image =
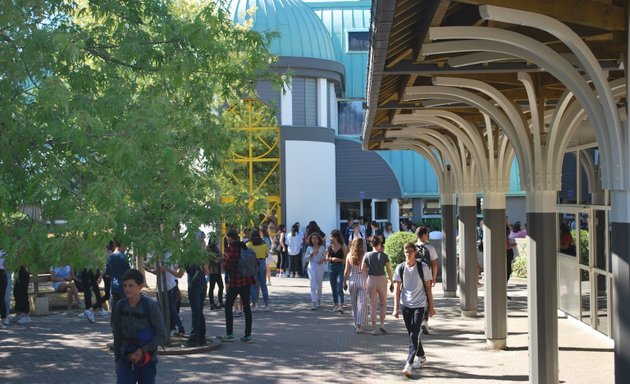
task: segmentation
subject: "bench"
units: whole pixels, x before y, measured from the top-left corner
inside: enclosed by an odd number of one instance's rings
[[[50,273],[42,273],[44,274],[31,275],[29,279],[29,283],[32,284],[32,291],[29,296],[30,308],[31,315],[44,315],[49,312],[51,305],[52,297],[55,297],[55,304],[57,303],[58,299],[56,299],[62,297],[66,302],[66,306],[68,310],[72,309],[72,304],[67,302],[67,292],[57,292],[53,289],[51,277]],[[52,307],[58,307],[57,304]]]

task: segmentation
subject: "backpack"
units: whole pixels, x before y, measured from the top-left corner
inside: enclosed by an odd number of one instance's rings
[[[241,276],[248,277],[252,277],[256,275],[258,268],[258,264],[255,251],[251,248],[245,248],[241,250],[238,260],[237,268],[238,272]]]
[[[417,268],[422,284],[423,289],[427,300],[427,308],[429,304],[429,299],[425,284],[424,273],[423,274],[422,262],[417,262]],[[404,279],[404,272],[403,270],[405,265],[405,261],[397,267],[396,274],[397,272],[400,278],[401,286],[403,285]],[[427,249],[427,253],[428,255],[428,251]],[[420,247],[422,246],[417,246]]]
[[[425,262],[431,271],[431,261],[430,252],[424,245],[420,245],[416,244],[417,255],[416,260],[421,262]]]

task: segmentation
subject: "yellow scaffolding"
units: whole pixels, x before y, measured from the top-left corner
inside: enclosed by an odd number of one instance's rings
[[[239,174],[230,174],[236,181],[243,180],[242,171],[247,170],[249,183],[248,192],[252,196],[262,193],[266,194],[267,207],[263,222],[274,213],[279,223],[281,219],[281,169],[280,146],[280,130],[278,125],[267,125],[270,117],[263,112],[270,110],[260,99],[248,98],[243,100],[243,105],[239,105],[238,111],[235,107],[230,108],[230,113],[240,113],[246,116],[239,116],[243,125],[236,128],[247,134],[247,142],[245,146],[236,149],[226,163],[233,163],[243,167],[237,167]],[[222,202],[234,202],[234,197],[224,196]]]

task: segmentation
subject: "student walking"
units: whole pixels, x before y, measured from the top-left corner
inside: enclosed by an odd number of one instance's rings
[[[349,289],[351,298],[355,329],[355,333],[363,333],[367,320],[367,274],[364,270],[363,265],[363,260],[365,253],[365,239],[358,237],[352,241],[345,266],[344,277],[344,290]]]
[[[319,233],[314,233],[309,236],[309,245],[306,250],[306,259],[308,263],[308,275],[310,283],[311,301],[311,309],[316,310],[321,305],[322,287],[324,272],[324,268],[323,264],[326,258],[325,253],[325,246],[322,244],[323,240]]]
[[[410,377],[413,369],[421,367],[426,361],[425,353],[420,338],[421,323],[426,310],[431,317],[435,315],[432,293],[432,276],[428,267],[425,263],[416,261],[417,253],[416,245],[410,242],[405,244],[404,249],[406,261],[398,265],[394,274],[395,292],[394,310],[392,315],[397,319],[401,311],[409,337],[409,350],[405,365],[402,371],[403,375]]]
[[[122,384],[132,383],[151,384],[155,383],[157,368],[157,348],[166,341],[166,332],[159,303],[141,294],[144,283],[144,275],[136,269],[130,269],[121,276],[120,280],[125,297],[112,307],[112,328],[114,339],[115,370],[117,377],[117,383]]]
[[[330,245],[327,249],[326,260],[329,264],[330,282],[334,304],[333,312],[338,312],[343,313],[344,296],[343,289],[343,276],[344,268],[347,252],[346,246],[339,230],[332,230],[330,238],[331,240]]]
[[[245,335],[240,339],[244,342],[249,343],[253,341],[251,336],[252,328],[252,313],[250,305],[250,286],[255,285],[255,281],[254,277],[248,276],[242,276],[238,271],[238,261],[242,250],[246,249],[246,245],[239,238],[238,232],[231,228],[226,235],[228,243],[226,255],[224,259],[224,269],[228,276],[227,281],[227,292],[225,306],[226,328],[226,334],[216,337],[223,342],[230,342],[234,341],[233,328],[233,306],[237,296],[239,296],[241,300],[245,317]]]
[[[387,282],[389,279],[390,285],[390,290],[393,290],[392,272],[391,265],[388,255],[384,251],[381,237],[375,236],[372,241],[373,252],[367,253],[363,261],[363,268],[367,273],[367,290],[370,301],[372,330],[372,335],[378,335],[387,333],[384,324],[387,307]],[[376,323],[377,313],[380,309],[380,327],[377,328]],[[387,270],[387,277],[384,275]]]

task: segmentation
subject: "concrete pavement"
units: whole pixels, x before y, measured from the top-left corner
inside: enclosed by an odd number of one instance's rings
[[[158,383],[244,382],[253,383],[393,383],[407,380],[401,374],[407,349],[407,337],[402,319],[387,318],[386,327],[390,333],[380,336],[353,333],[351,311],[341,314],[330,312],[332,301],[329,284],[324,282],[324,310],[310,311],[308,279],[273,278],[270,290],[272,311],[253,313],[253,343],[224,343],[220,349],[208,353],[179,356],[162,356],[158,365]],[[35,317],[30,325],[22,326],[12,323],[7,330],[0,330],[0,383],[115,383],[113,356],[104,347],[111,338],[109,318],[100,318],[93,324],[72,312],[55,312],[49,316]],[[511,300],[508,304],[508,349],[503,351],[485,350],[484,322],[482,317],[473,319],[460,317],[458,298],[442,298],[441,285],[437,285],[434,292],[438,314],[430,320],[431,334],[422,338],[428,361],[421,369],[415,370],[411,380],[424,380],[431,383],[522,383],[528,381],[526,287],[524,283],[509,284]],[[572,319],[559,319],[560,383],[612,383],[614,379],[612,341]],[[211,311],[205,308],[208,336],[225,333],[223,311]],[[241,337],[244,329],[244,318],[235,318],[235,336]],[[184,325],[190,330],[190,309],[184,306],[182,313]],[[480,289],[479,314],[483,309],[483,289]],[[350,301],[346,293],[346,305]]]

